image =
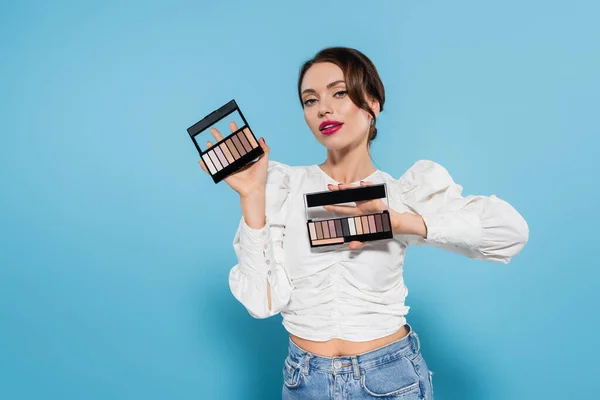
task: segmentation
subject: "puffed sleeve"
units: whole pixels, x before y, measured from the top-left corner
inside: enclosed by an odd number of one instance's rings
[[[292,287],[282,263],[283,259],[283,236],[290,188],[289,184],[290,174],[290,166],[273,161],[269,161],[268,166],[265,203],[266,223],[262,229],[254,229],[248,226],[242,216],[233,241],[233,246],[239,262],[230,270],[229,279],[230,290],[236,299],[243,304],[251,315],[256,318],[267,318],[280,312],[287,304],[291,296]],[[269,282],[271,291],[271,311],[268,307],[267,282]]]
[[[522,250],[529,238],[529,228],[525,220],[510,204],[494,195],[488,196],[462,195],[462,186],[456,183],[444,167],[432,161],[420,160],[410,167],[391,188],[390,196],[394,201],[403,203],[412,212],[422,216],[427,228],[427,238],[416,235],[395,235],[398,239],[414,245],[431,245],[464,255],[471,258],[507,263]]]

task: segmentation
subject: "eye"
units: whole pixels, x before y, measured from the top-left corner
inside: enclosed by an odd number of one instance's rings
[[[302,103],[306,106],[308,106],[313,104],[315,103],[310,103],[317,100],[313,99],[308,99]]]
[[[343,94],[342,96],[338,96],[341,97],[345,96],[347,93],[347,91],[343,90],[341,91],[339,91],[335,93],[335,97],[336,96],[339,94]]]

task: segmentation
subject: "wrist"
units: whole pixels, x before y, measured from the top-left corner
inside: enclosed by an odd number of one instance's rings
[[[407,234],[418,235],[424,238],[428,237],[427,236],[427,227],[422,217],[419,215],[408,212],[400,213],[391,210],[390,214],[392,226],[392,230],[394,234]]]
[[[263,191],[262,195],[258,194],[251,196],[246,196],[240,197],[240,203],[244,221],[251,229],[260,229],[264,227],[266,223],[265,206],[265,196]]]

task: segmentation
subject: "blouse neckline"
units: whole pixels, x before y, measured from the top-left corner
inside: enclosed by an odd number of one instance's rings
[[[319,171],[325,177],[330,181],[336,183],[334,184],[338,184],[342,182],[337,181],[327,174],[319,165],[315,164],[312,166]],[[360,180],[353,182],[349,183],[351,184],[349,185],[358,184],[362,181],[367,181],[371,179],[373,177],[379,172],[379,169],[376,169],[375,171],[366,177]]]

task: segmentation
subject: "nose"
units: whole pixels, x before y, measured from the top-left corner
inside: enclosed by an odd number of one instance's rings
[[[329,103],[329,102],[324,99],[320,102],[319,103],[319,109],[318,111],[319,117],[323,117],[327,114],[332,114],[333,112],[333,110]]]

